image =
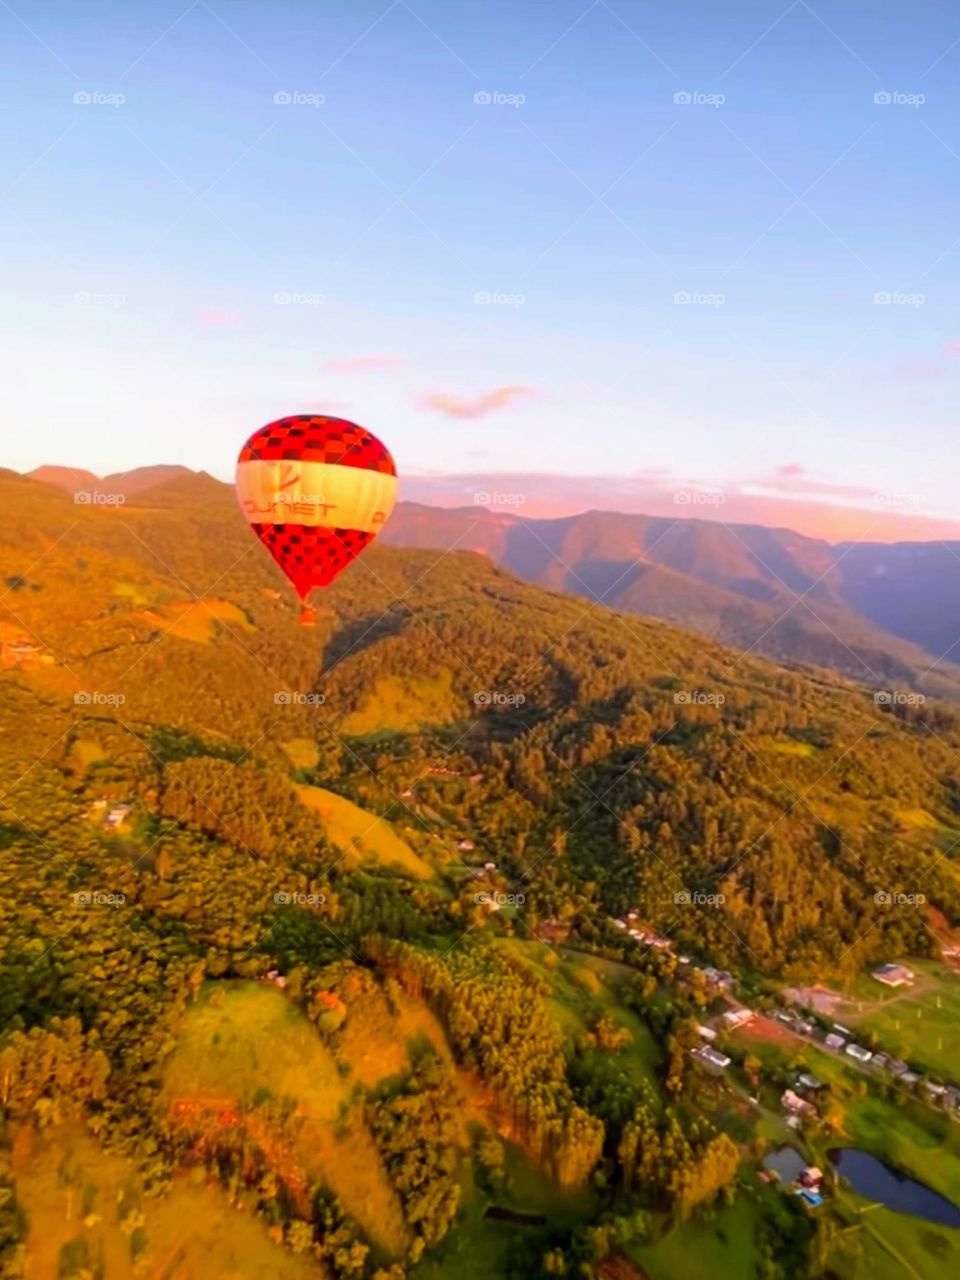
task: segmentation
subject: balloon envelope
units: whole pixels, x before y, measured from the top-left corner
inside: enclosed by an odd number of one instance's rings
[[[345,419],[306,415],[281,418],[257,430],[244,445],[238,460],[236,478],[237,495],[248,522],[294,586],[303,601],[314,587],[326,587],[376,537],[393,508],[396,490],[396,469],[390,453],[371,432]]]

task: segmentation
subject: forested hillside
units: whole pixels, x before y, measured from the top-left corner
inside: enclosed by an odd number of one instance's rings
[[[146,1204],[182,1194],[185,1177],[206,1179],[229,1209],[257,1215],[279,1249],[332,1276],[453,1275],[464,1250],[494,1248],[478,1204],[541,1204],[530,1234],[511,1226],[495,1263],[520,1275],[578,1274],[651,1243],[721,1195],[733,1202],[747,1135],[727,1122],[722,1088],[693,1070],[691,1029],[711,1000],[677,961],[728,968],[770,996],[782,980],[854,983],[867,964],[894,956],[934,957],[960,912],[960,718],[944,704],[884,702],[828,673],[789,671],[667,626],[527,585],[475,554],[375,548],[324,595],[316,628],[299,628],[295,600],[219,485],[205,477],[177,478],[114,508],[80,505],[49,485],[6,475],[0,490],[0,1038],[0,1100],[13,1153],[12,1205],[29,1204],[38,1158],[16,1157],[25,1132],[84,1131],[134,1171],[139,1254],[159,1267],[161,1234]],[[807,1275],[820,1227],[764,1202],[756,1212],[764,1277]],[[0,1225],[7,1276],[19,1275],[32,1212],[11,1211]],[[81,1231],[69,1266],[62,1275],[96,1274],[96,1247]],[[670,945],[652,948],[615,922],[630,916]]]

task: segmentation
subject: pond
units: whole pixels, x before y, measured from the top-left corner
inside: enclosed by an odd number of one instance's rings
[[[919,1217],[942,1226],[960,1227],[960,1207],[919,1182],[897,1172],[869,1153],[855,1149],[847,1148],[831,1151],[829,1155],[839,1175],[846,1179],[857,1193],[873,1201],[877,1201],[891,1209]]]
[[[793,1183],[806,1166],[807,1162],[793,1147],[783,1146],[776,1151],[768,1153],[763,1162],[764,1168],[769,1171],[777,1174],[781,1182],[788,1186]]]

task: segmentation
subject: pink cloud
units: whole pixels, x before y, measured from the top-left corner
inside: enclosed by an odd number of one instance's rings
[[[955,357],[960,357],[960,340],[950,340],[945,345],[944,350],[947,355]]]
[[[244,323],[247,319],[246,315],[240,312],[208,307],[197,307],[195,313],[195,319],[200,326],[211,328],[233,327]]]
[[[858,501],[875,497],[875,490],[865,486],[838,483],[814,478],[808,478],[806,470],[798,464],[789,464],[777,468],[773,475],[752,480],[745,481],[743,487],[747,490],[763,491],[795,495],[803,495],[828,501],[837,500]]]
[[[465,419],[479,418],[504,407],[519,397],[531,396],[537,394],[532,388],[516,385],[496,388],[476,398],[469,400],[443,393],[432,393],[425,396],[423,400],[424,407],[451,417]]]
[[[384,368],[393,367],[402,363],[402,358],[398,356],[381,354],[369,354],[327,360],[322,367],[329,372],[343,372],[366,371]]]

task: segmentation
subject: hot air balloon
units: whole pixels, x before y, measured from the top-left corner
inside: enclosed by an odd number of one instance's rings
[[[341,418],[311,415],[280,418],[257,430],[244,445],[237,463],[236,488],[242,509],[253,530],[292,583],[302,602],[301,625],[313,625],[315,615],[308,598],[314,587],[325,587],[374,540],[394,506],[397,479],[393,458],[381,442],[365,428]]]

